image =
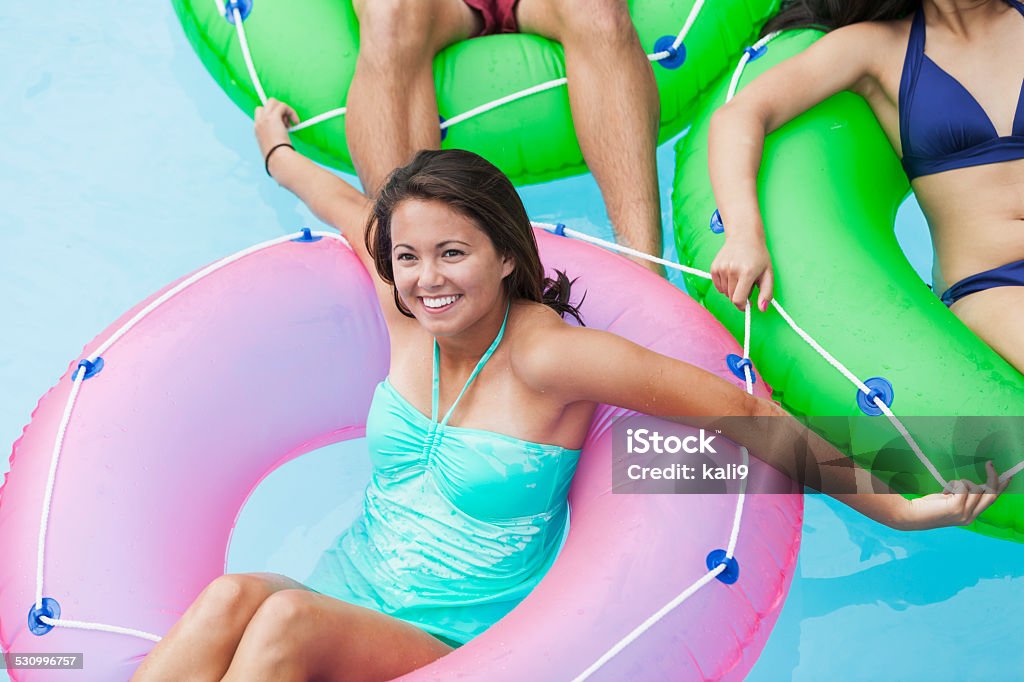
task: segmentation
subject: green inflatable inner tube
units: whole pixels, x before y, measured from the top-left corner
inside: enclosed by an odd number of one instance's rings
[[[530,184],[583,172],[585,168],[574,130],[566,88],[563,52],[560,44],[535,35],[505,34],[462,41],[446,48],[433,61],[440,116],[456,124],[448,126],[442,147],[473,150],[493,162],[518,184]],[[264,94],[292,104],[303,121],[344,107],[359,51],[358,21],[349,0],[245,0],[241,29],[224,17],[223,0],[171,0],[187,37],[213,78],[249,117],[262,100],[249,72],[240,38],[244,39]],[[653,64],[661,102],[660,140],[669,139],[691,122],[700,94],[712,84],[778,6],[778,0],[719,0],[705,5],[704,0],[632,0],[630,9],[642,47],[654,55],[683,38],[674,54]],[[346,141],[343,115],[336,115],[292,134],[298,150],[326,166],[354,172]],[[482,112],[489,104],[540,87],[546,88]]]
[[[880,376],[892,387],[891,409],[921,447],[924,462],[885,416],[865,416],[859,406],[865,398],[854,384],[796,333],[777,310],[752,313],[750,355],[757,373],[773,387],[776,399],[885,482],[911,496],[941,491],[937,478],[985,481],[984,461],[993,459],[1000,473],[1020,466],[1024,445],[1017,421],[1004,418],[1024,416],[1024,377],[979,339],[946,308],[915,273],[897,243],[893,229],[897,209],[910,189],[893,149],[864,100],[847,91],[833,96],[767,137],[757,186],[769,249],[775,267],[775,298],[802,328],[861,381]],[[710,229],[716,209],[707,174],[709,117],[725,100],[732,74],[727,74],[704,104],[691,131],[678,144],[673,201],[676,245],[683,263],[707,271],[723,243],[723,235]],[[1017,476],[1007,491],[968,528],[995,537],[1024,541],[1024,495],[1024,477]],[[749,63],[738,82],[739,88],[773,65],[809,47],[822,33],[807,30],[785,33],[772,41],[763,55]],[[687,289],[741,340],[744,333],[744,315],[706,280],[689,276]]]

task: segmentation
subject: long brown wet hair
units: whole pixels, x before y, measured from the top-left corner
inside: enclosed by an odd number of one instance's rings
[[[843,26],[865,21],[883,21],[900,19],[914,12],[921,5],[921,0],[785,0],[779,12],[762,27],[761,36],[777,31],[808,28],[830,31]]]
[[[392,248],[391,225],[393,212],[401,201],[412,199],[438,201],[472,220],[490,239],[500,256],[513,258],[514,270],[502,280],[506,293],[512,299],[523,299],[543,303],[564,317],[567,313],[583,324],[578,305],[570,302],[571,281],[564,272],[556,270],[556,279],[545,277],[532,227],[524,206],[511,181],[495,166],[477,154],[463,150],[421,150],[410,163],[393,171],[377,197],[365,233],[366,246],[381,279],[392,286],[396,306],[403,315],[414,317],[401,300],[396,287],[391,257]]]

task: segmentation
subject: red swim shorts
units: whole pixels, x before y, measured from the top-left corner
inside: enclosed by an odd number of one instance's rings
[[[518,28],[514,12],[518,0],[463,0],[469,7],[479,13],[483,20],[483,29],[474,37],[501,33],[518,33]]]

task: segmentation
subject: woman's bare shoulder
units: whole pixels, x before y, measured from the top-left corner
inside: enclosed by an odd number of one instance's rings
[[[816,55],[837,68],[846,64],[856,64],[849,85],[851,89],[870,99],[879,88],[890,95],[893,87],[897,87],[909,35],[911,19],[905,18],[900,20],[859,22],[835,29],[820,39]]]
[[[905,51],[910,28],[911,18],[888,21],[870,21],[860,22],[841,27],[826,34],[819,42],[830,45],[835,50],[849,57],[874,62],[878,58],[888,61],[895,53],[901,57]]]
[[[861,22],[867,29],[866,33],[871,41],[871,46],[887,57],[897,57],[901,62],[906,52],[913,16],[913,15],[901,19],[884,21]]]
[[[573,328],[561,316],[550,307],[542,303],[524,300],[518,300],[513,305],[510,322],[513,332],[510,338],[510,345],[517,351],[521,352],[543,343],[553,336]]]
[[[530,386],[543,386],[545,375],[549,373],[554,363],[561,363],[567,360],[575,327],[564,320],[560,315],[547,305],[531,301],[517,301],[513,307],[512,332],[509,336],[510,363],[515,374]]]
[[[872,106],[881,120],[878,106],[887,106],[891,108],[894,115],[908,42],[912,17],[896,20],[872,22],[863,22],[868,37],[864,43],[864,49],[869,52],[872,78],[860,83],[856,89]]]
[[[892,40],[901,37],[906,38],[909,34],[912,17],[906,17],[901,19],[882,21],[866,21],[850,24],[830,31],[825,37],[830,40],[867,41],[870,47],[882,47],[892,42]]]

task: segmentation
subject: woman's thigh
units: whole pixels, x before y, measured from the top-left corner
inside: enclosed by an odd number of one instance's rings
[[[276,592],[261,605],[246,630],[226,679],[246,679],[246,662],[259,663],[269,648],[283,643],[282,655],[293,660],[301,660],[306,677],[312,679],[389,680],[426,665],[452,651],[452,647],[413,625],[385,614],[303,588]]]

